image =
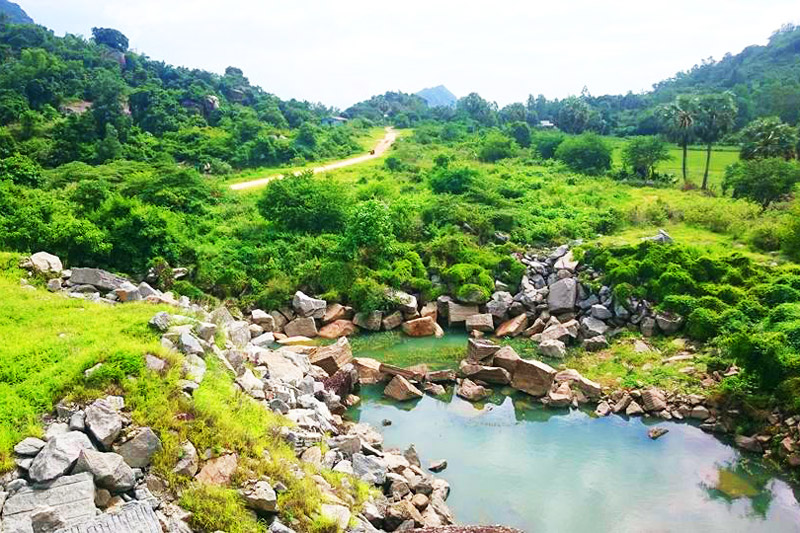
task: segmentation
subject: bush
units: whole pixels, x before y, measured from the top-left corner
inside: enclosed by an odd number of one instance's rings
[[[0,160],[0,180],[8,179],[14,184],[32,187],[40,186],[41,180],[41,170],[40,166],[25,155],[16,154]]]
[[[478,156],[481,161],[488,162],[493,162],[513,156],[515,153],[515,146],[513,140],[499,131],[490,131],[484,138],[479,149]]]
[[[560,132],[537,132],[531,139],[531,143],[532,145],[543,159],[553,159],[560,144],[566,139],[566,135]]]
[[[654,176],[655,167],[659,162],[671,160],[667,144],[656,136],[646,136],[644,137],[636,137],[630,140],[623,149],[622,154],[623,163],[642,179],[648,179]]]
[[[687,317],[687,334],[692,338],[698,340],[705,341],[715,337],[718,333],[720,325],[720,320],[718,315],[713,311],[703,308],[697,308]]]
[[[481,265],[466,263],[458,263],[443,272],[443,277],[452,287],[452,291],[460,301],[470,303],[485,303],[489,299],[494,288],[494,282],[492,277]]]
[[[387,310],[392,303],[387,297],[387,287],[370,278],[361,278],[356,280],[353,284],[349,294],[349,303],[356,309],[361,312],[370,312],[378,310]]]
[[[561,143],[555,153],[555,157],[565,163],[574,171],[592,175],[597,175],[611,169],[612,151],[609,145],[598,135],[589,133],[568,138]]]
[[[257,204],[260,214],[277,226],[286,230],[311,233],[338,233],[344,226],[348,200],[341,188],[332,182],[315,178],[310,171],[297,176],[290,176],[272,181],[266,188]]]
[[[464,166],[456,166],[452,167],[448,166],[438,166],[433,172],[429,180],[430,185],[433,191],[440,194],[444,193],[457,194],[462,194],[468,191],[476,181],[479,174],[477,170]]]
[[[722,186],[724,192],[731,190],[734,198],[746,198],[756,202],[765,208],[770,204],[789,194],[800,179],[800,164],[794,161],[788,161],[778,158],[770,158],[742,161],[737,162],[727,167]]]

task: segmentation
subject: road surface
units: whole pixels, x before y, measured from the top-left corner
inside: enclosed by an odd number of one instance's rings
[[[359,156],[337,161],[318,167],[312,169],[315,174],[362,163],[379,157],[387,151],[395,141],[397,137],[397,132],[391,127],[387,127],[385,137],[377,143],[374,149],[374,153],[370,153]],[[284,177],[284,173],[230,185],[231,190],[244,190],[263,186],[275,179],[280,179]],[[306,169],[294,172],[294,175],[298,175],[307,170]]]

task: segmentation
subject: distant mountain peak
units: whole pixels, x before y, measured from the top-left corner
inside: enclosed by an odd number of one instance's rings
[[[457,97],[443,85],[439,85],[435,87],[422,89],[415,94],[424,99],[429,107],[454,107],[457,101]]]
[[[11,23],[18,24],[33,24],[34,22],[21,7],[17,4],[8,0],[0,0],[0,15],[5,15]]]

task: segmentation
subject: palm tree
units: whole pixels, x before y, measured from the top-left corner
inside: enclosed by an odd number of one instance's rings
[[[689,95],[680,95],[671,103],[664,106],[660,109],[660,113],[663,125],[666,133],[669,138],[680,145],[682,149],[682,171],[684,183],[688,183],[687,172],[687,166],[688,146],[694,135],[695,131],[695,123],[697,111],[697,100],[693,97]]]
[[[741,134],[742,140],[741,159],[757,159],[775,157],[780,157],[790,161],[797,154],[798,138],[798,131],[790,125],[782,123],[778,117],[768,117],[754,120],[744,128]]]
[[[718,142],[723,136],[733,128],[738,111],[738,107],[732,93],[727,92],[719,94],[710,94],[699,97],[697,101],[697,133],[699,138],[707,144],[707,153],[705,169],[702,184],[702,190],[707,189],[712,146],[714,142]]]

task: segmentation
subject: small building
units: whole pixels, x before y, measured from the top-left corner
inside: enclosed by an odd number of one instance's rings
[[[339,116],[334,117],[327,117],[322,119],[321,122],[323,125],[336,126],[342,125],[348,122],[346,118]]]
[[[554,123],[552,121],[548,120],[541,120],[539,123],[539,127],[545,129],[552,129],[556,127]]]

